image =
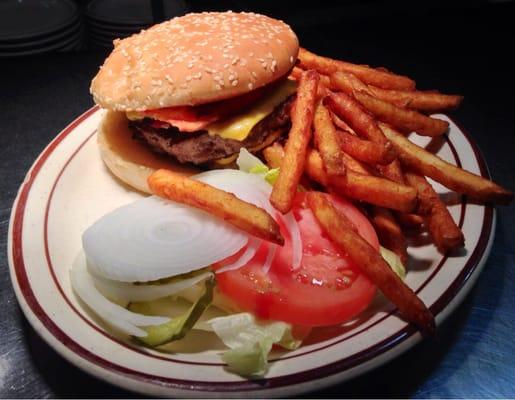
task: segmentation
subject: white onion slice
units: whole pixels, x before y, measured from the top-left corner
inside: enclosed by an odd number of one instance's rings
[[[301,264],[303,252],[303,248],[300,230],[297,222],[293,214],[290,212],[282,216],[284,222],[288,229],[290,233],[292,245],[292,268],[295,270],[299,268]]]
[[[225,266],[216,271],[216,273],[221,273],[238,269],[242,267],[252,260],[260,246],[262,241],[255,239],[250,239],[248,246],[244,252],[237,260],[232,263]]]
[[[111,298],[125,302],[133,302],[152,301],[164,297],[174,295],[199,283],[213,276],[213,272],[207,272],[185,279],[169,283],[154,285],[135,285],[130,283],[114,281],[97,276],[93,276],[95,286],[105,295]]]
[[[278,247],[276,244],[270,244],[269,247],[266,260],[262,267],[263,272],[266,274],[268,273],[270,269]]]
[[[94,273],[109,279],[123,282],[150,281],[177,275],[200,269],[237,253],[248,241],[248,235],[226,223],[204,212],[162,199],[156,196],[152,196],[122,207],[104,216],[83,233],[83,247],[88,259],[88,264]]]
[[[132,312],[118,305],[111,302],[102,295],[96,288],[92,277],[88,271],[84,255],[81,252],[74,262],[70,274],[72,286],[79,297],[103,320],[112,327],[122,332],[134,336],[143,337],[148,334],[138,327],[145,326],[158,325],[168,322],[171,318],[156,316],[147,316]]]

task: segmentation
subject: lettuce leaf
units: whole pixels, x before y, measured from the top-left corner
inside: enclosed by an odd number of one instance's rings
[[[383,258],[388,264],[395,273],[403,280],[405,279],[406,275],[406,270],[399,257],[393,252],[387,249],[380,245],[380,252]]]
[[[142,328],[146,331],[147,335],[143,337],[138,337],[137,340],[150,347],[156,347],[182,338],[190,331],[212,301],[213,297],[213,289],[215,285],[214,278],[212,277],[205,281],[205,291],[191,307],[184,313],[163,324],[150,326]],[[151,314],[152,305],[148,302],[142,302],[138,303],[130,303],[129,310],[143,314]]]
[[[236,162],[240,170],[246,172],[260,175],[271,185],[273,185],[277,179],[279,174],[279,168],[275,168],[271,169],[266,165],[257,157],[252,154],[246,149],[242,148],[240,152]]]
[[[301,340],[294,338],[292,331],[292,326],[284,322],[276,321],[271,322],[259,321],[256,317],[249,313],[240,313],[223,317],[215,318],[206,322],[212,326],[216,334],[230,350],[226,351],[221,357],[228,366],[228,370],[244,376],[262,376],[268,371],[268,355],[275,344],[287,349],[294,349],[300,346]]]

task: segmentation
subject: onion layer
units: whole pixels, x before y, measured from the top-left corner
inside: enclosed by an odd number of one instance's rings
[[[79,297],[100,317],[108,324],[117,330],[132,336],[143,337],[148,333],[137,327],[146,326],[159,325],[168,322],[171,318],[158,316],[147,316],[132,312],[118,305],[111,302],[102,295],[96,288],[92,277],[88,271],[85,259],[81,252],[74,262],[70,274],[72,286]]]

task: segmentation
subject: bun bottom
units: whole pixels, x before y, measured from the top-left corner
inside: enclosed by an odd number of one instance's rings
[[[189,176],[201,172],[199,169],[179,163],[164,155],[157,154],[144,144],[132,138],[132,132],[129,127],[125,113],[121,112],[105,111],[98,129],[97,140],[101,157],[111,173],[124,183],[137,190],[146,193],[151,193],[147,183],[147,179],[152,173],[158,169],[163,168]]]

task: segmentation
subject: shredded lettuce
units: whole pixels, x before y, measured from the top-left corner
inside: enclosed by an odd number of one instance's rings
[[[257,157],[252,154],[245,148],[241,148],[239,155],[236,162],[240,170],[246,172],[260,175],[271,185],[273,185],[277,179],[279,174],[279,168],[275,168],[271,169],[266,165]]]
[[[388,264],[395,273],[403,280],[405,279],[406,275],[406,270],[399,257],[393,252],[387,249],[380,245],[380,252],[383,258]]]
[[[275,344],[287,349],[294,349],[300,346],[301,340],[294,338],[292,331],[292,326],[284,322],[275,321],[271,322],[259,321],[251,313],[240,313],[223,317],[215,318],[206,322],[211,326],[216,334],[230,350],[226,351],[221,357],[228,366],[228,370],[244,376],[262,376],[268,371],[268,355]]]
[[[182,338],[190,331],[212,301],[213,295],[213,289],[215,285],[214,278],[212,277],[205,281],[205,291],[191,307],[184,313],[163,324],[150,326],[143,328],[148,335],[136,338],[142,343],[150,347],[156,347]],[[128,310],[147,315],[152,313],[152,305],[148,302],[142,302],[138,303],[131,303]]]

